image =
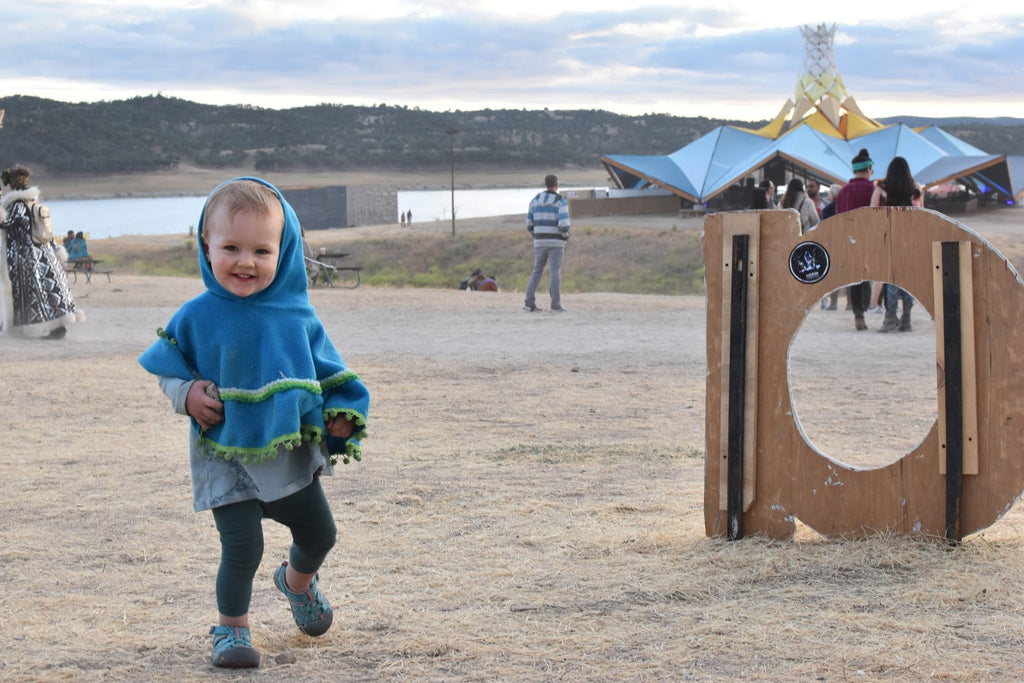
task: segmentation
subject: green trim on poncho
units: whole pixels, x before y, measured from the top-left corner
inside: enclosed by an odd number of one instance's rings
[[[281,446],[289,450],[302,443],[325,444],[334,461],[339,455],[345,463],[361,457],[360,441],[365,437],[370,394],[356,374],[349,370],[331,342],[308,299],[307,280],[298,218],[277,190],[263,180],[249,178],[272,188],[283,205],[285,220],[275,280],[265,289],[244,299],[229,292],[216,281],[202,248],[198,257],[206,291],[182,305],[164,329],[158,330],[158,340],[139,357],[143,367],[154,375],[214,381],[224,404],[224,421],[205,431],[192,419],[203,449],[218,458],[256,464],[275,458]],[[325,418],[343,414],[355,422],[355,430],[347,440],[326,433]],[[205,209],[199,221],[199,239],[201,243]]]

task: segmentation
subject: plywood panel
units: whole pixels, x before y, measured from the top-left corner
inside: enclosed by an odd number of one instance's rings
[[[929,310],[935,305],[931,243],[938,241],[968,242],[971,262],[975,383],[977,398],[977,475],[964,478],[962,532],[968,534],[988,526],[1005,513],[1024,487],[1024,399],[1024,325],[1024,286],[1007,260],[971,230],[937,213],[919,209],[866,208],[834,216],[802,236],[793,212],[774,211],[711,215],[705,220],[705,263],[722,263],[722,235],[740,216],[759,215],[759,244],[756,433],[757,472],[753,502],[744,518],[744,531],[779,538],[791,537],[797,519],[824,535],[863,535],[881,531],[942,537],[945,517],[945,480],[939,471],[939,435],[935,424],[921,443],[890,466],[862,471],[833,461],[810,446],[795,422],[787,378],[787,350],[807,311],[834,288],[865,279],[893,282],[910,292]],[[708,535],[724,535],[725,527],[719,499],[722,399],[722,272],[708,266],[708,383],[707,387],[705,525]],[[827,250],[832,262],[826,278],[812,284],[799,283],[788,271],[788,257],[794,246],[805,240],[814,240]]]

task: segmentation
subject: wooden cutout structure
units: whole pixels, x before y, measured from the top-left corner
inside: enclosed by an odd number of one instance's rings
[[[1024,489],[1024,283],[1006,258],[972,230],[936,212],[922,209],[864,208],[834,216],[803,235],[794,210],[711,214],[705,220],[704,249],[707,295],[707,366],[705,521],[706,535],[734,538],[756,534],[778,539],[792,538],[796,518],[824,536],[862,536],[883,532],[945,538],[953,543],[992,524],[1008,511]],[[787,377],[788,350],[808,311],[833,289],[864,280],[892,282],[910,292],[935,320],[939,408],[937,422],[918,446],[888,467],[857,469],[834,461],[808,443],[795,419]],[[790,260],[796,246],[809,242],[821,246],[828,255],[828,269],[820,279],[802,283],[791,271]],[[736,299],[733,246],[740,235],[745,243],[745,291]],[[741,467],[739,483],[729,476],[730,458]],[[735,301],[746,307],[744,323],[738,328]],[[745,343],[733,344],[734,331]]]

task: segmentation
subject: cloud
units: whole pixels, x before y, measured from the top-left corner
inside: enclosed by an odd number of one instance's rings
[[[156,92],[207,102],[283,107],[322,102],[365,104],[384,102],[431,109],[520,108],[597,108],[626,113],[659,112],[752,119],[771,118],[790,94],[803,69],[804,49],[797,24],[779,26],[780,15],[801,16],[772,5],[772,20],[726,4],[657,2],[623,12],[609,1],[553,6],[529,0],[514,3],[378,1],[368,6],[333,2],[247,3],[183,0],[144,4],[122,0],[101,3],[46,0],[20,6],[16,18],[5,23],[6,53],[19,55],[15,65],[0,72],[0,92],[70,99],[110,99]],[[836,61],[849,90],[869,115],[927,114],[930,107],[955,103],[967,115],[1004,102],[1000,114],[1018,114],[1024,101],[1024,88],[1016,71],[1024,50],[1024,13],[1006,16],[960,14],[940,3],[935,13],[904,22],[882,18],[839,25],[835,48]],[[875,111],[871,102],[901,103],[904,111]]]

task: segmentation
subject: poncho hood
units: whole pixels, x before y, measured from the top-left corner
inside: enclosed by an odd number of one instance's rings
[[[326,435],[326,444],[331,455],[359,459],[359,442],[364,436],[370,395],[361,381],[349,370],[328,337],[309,300],[300,224],[292,208],[274,186],[258,178],[234,178],[259,182],[274,191],[283,206],[284,224],[275,279],[266,289],[244,298],[232,294],[217,282],[203,249],[199,248],[199,265],[207,291],[186,302],[158,334],[158,340],[141,355],[140,363],[148,372],[160,376],[211,380],[217,385],[224,408],[225,421],[204,432],[192,419],[204,450],[217,457],[258,463],[277,456],[281,446],[290,448],[303,442],[320,443],[325,437],[325,418],[340,414],[352,418],[358,427],[349,440]],[[206,205],[199,219],[198,237],[201,245],[206,215]]]

